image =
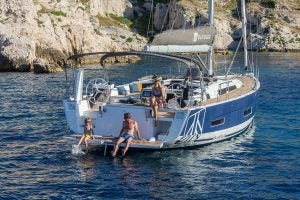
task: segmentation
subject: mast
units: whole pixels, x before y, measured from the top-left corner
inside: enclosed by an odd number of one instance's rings
[[[242,30],[243,38],[244,54],[244,66],[246,70],[248,67],[248,60],[247,43],[247,35],[246,26],[247,22],[246,15],[245,0],[241,0],[241,4],[242,20]]]
[[[214,2],[215,1],[211,0],[209,2],[209,24],[212,25],[214,24]]]
[[[210,48],[210,49],[208,53],[208,64],[209,72],[209,76],[213,76],[213,60],[212,62],[213,56],[213,44]],[[209,0],[209,24],[210,26],[214,26],[214,0]]]

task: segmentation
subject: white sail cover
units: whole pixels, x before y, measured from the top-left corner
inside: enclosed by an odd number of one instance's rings
[[[150,45],[145,46],[145,51],[164,52],[208,52],[213,44],[215,35],[216,35],[216,31],[215,27],[211,26],[206,26],[192,29],[186,29],[168,30],[156,35]]]

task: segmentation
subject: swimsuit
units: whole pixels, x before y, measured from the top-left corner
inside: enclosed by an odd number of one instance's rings
[[[86,127],[84,127],[84,137],[90,139],[92,135],[94,135],[93,129],[92,128],[89,130],[86,129]]]
[[[152,91],[152,95],[155,97],[162,97],[162,93],[160,88],[158,87],[153,87]]]
[[[153,96],[158,97],[162,97],[162,96],[161,92],[160,94],[153,94]]]
[[[120,137],[124,139],[125,141],[129,139],[130,138],[134,139],[134,136],[131,134],[127,133],[123,133]]]
[[[126,123],[126,121],[123,122],[123,128],[125,132],[120,135],[122,136],[119,136],[125,140],[125,141],[129,139],[130,137],[134,139],[134,138],[133,134],[129,134],[128,132],[132,130],[133,128],[134,130],[135,121],[131,120],[130,119],[129,123]]]

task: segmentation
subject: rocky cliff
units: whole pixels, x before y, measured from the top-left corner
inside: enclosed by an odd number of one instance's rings
[[[60,68],[54,67],[62,64],[64,59],[71,54],[78,53],[96,51],[113,51],[133,49],[142,49],[141,45],[146,42],[145,38],[131,31],[123,17],[133,18],[133,8],[131,3],[126,0],[27,0],[0,0],[0,71],[31,71],[34,65],[46,64],[48,71],[54,71]]]
[[[0,71],[17,71],[54,72],[61,69],[56,66],[61,66],[66,58],[71,54],[95,51],[141,50],[147,39],[140,34],[148,35],[169,28],[187,28],[207,23],[207,0],[183,0],[179,1],[171,0],[169,7],[164,0],[156,0],[153,5],[151,0],[31,0],[0,0]],[[247,5],[248,17],[249,40],[253,49],[287,51],[300,49],[300,17],[299,13],[300,7],[300,0],[264,1],[251,1]],[[218,32],[215,42],[215,49],[225,50],[236,48],[241,35],[238,5],[235,0],[216,0],[216,11],[215,24]],[[153,19],[148,25],[149,16]],[[146,32],[149,26],[151,31]]]
[[[269,51],[287,51],[300,50],[300,0],[283,0],[279,1],[275,0],[247,0],[247,13],[248,25],[247,23],[249,47],[254,50]],[[208,23],[207,6],[207,0],[180,0],[182,1],[171,0],[171,3],[169,7],[162,3],[157,4],[154,17],[154,26],[158,31],[164,27],[173,28],[175,29],[184,27],[189,28]],[[217,35],[215,39],[215,48],[221,50],[229,49],[230,50],[236,49],[240,40],[242,34],[240,16],[240,1],[232,0],[215,0],[215,17],[214,21],[217,31]],[[167,16],[164,15],[168,12]]]

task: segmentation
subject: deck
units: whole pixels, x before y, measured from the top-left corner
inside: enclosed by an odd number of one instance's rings
[[[224,101],[238,97],[249,92],[254,89],[255,85],[255,81],[252,77],[248,76],[243,76],[245,77],[238,77],[239,80],[243,83],[242,87],[236,89],[225,94],[219,96],[215,98],[209,99],[202,102],[201,105],[203,106],[219,102]]]
[[[134,139],[130,145],[130,147],[136,148],[151,149],[157,149],[161,148],[163,143],[162,142],[157,140],[152,142],[149,141],[144,139],[140,140],[138,140]],[[94,145],[109,146],[114,146],[118,138],[119,137],[107,136],[102,136],[94,135],[95,139],[89,141],[89,144]],[[79,141],[82,135],[78,134],[73,134],[75,135],[70,135],[71,138],[77,141]],[[123,143],[119,146],[124,147],[125,145],[125,143]]]
[[[241,87],[228,92],[215,98],[205,100],[198,104],[197,106],[205,106],[211,104],[217,103],[223,101],[229,100],[238,97],[251,91],[255,88],[255,80],[250,76],[244,76],[242,77],[234,77],[236,78],[242,82],[242,86]],[[143,106],[150,107],[149,103],[136,103],[132,104],[124,102],[119,102],[120,99],[125,99],[129,97],[138,98],[139,98],[140,94],[141,93],[130,93],[126,95],[119,95],[112,97],[112,103],[116,105],[123,105],[123,104],[135,106]],[[174,109],[170,110],[169,108],[160,108],[158,112],[158,116],[159,120],[171,120],[175,117],[175,113]],[[95,106],[90,110],[93,111],[98,112],[99,108],[98,109],[99,105]],[[179,110],[183,110],[190,109],[190,107],[186,107],[182,108],[176,108]],[[142,142],[138,141],[134,141],[134,143],[139,144]],[[147,142],[143,143],[142,144],[143,145],[147,145]],[[153,145],[153,143],[150,144]]]

